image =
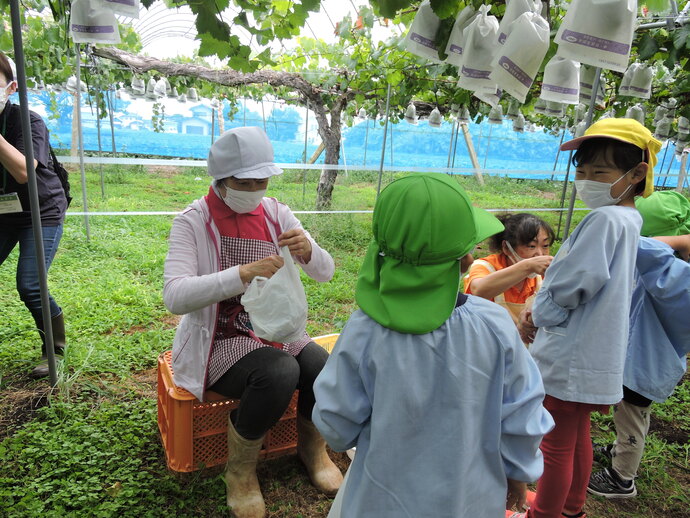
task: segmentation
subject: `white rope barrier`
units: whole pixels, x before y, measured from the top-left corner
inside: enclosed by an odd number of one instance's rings
[[[89,217],[94,216],[176,216],[183,211],[130,211],[122,212],[110,211],[94,212],[88,211]],[[567,208],[499,208],[495,209],[484,209],[490,212],[564,212],[568,210]],[[343,210],[323,211],[293,210],[292,214],[372,214],[374,210]],[[65,216],[83,216],[87,213],[68,211]],[[586,211],[591,209],[583,208],[575,208],[574,211]]]

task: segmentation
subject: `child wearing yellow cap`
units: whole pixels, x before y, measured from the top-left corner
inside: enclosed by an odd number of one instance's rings
[[[561,150],[577,150],[573,157],[576,173],[575,187],[579,197],[592,210],[563,244],[547,270],[542,288],[536,295],[531,317],[538,330],[530,351],[542,374],[546,395],[544,404],[557,425],[545,437],[541,446],[545,464],[544,474],[538,482],[536,499],[526,515],[530,518],[582,517],[592,463],[592,448],[590,434],[590,413],[596,410],[607,411],[609,406],[621,400],[625,357],[628,340],[629,316],[636,256],[642,219],[635,208],[634,199],[637,194],[649,194],[653,188],[653,167],[660,144],[643,125],[631,119],[606,118],[592,125],[583,136],[563,144]],[[525,516],[521,513],[507,512],[505,516]]]
[[[637,495],[635,479],[643,454],[650,421],[650,408],[652,401],[662,402],[670,396],[686,370],[686,356],[690,350],[690,321],[687,317],[690,312],[690,265],[687,261],[690,254],[690,201],[678,191],[654,192],[649,198],[637,199],[636,205],[643,219],[642,236],[665,236],[654,239],[641,237],[637,254],[637,271],[630,315],[630,338],[624,370],[623,400],[614,407],[615,442],[601,451],[611,464],[591,475],[588,487],[590,493],[607,498],[630,498]]]

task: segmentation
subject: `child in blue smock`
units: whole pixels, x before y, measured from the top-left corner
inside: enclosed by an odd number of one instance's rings
[[[652,401],[662,402],[669,397],[686,370],[686,356],[690,350],[690,266],[687,261],[690,254],[690,201],[678,191],[654,192],[650,197],[637,200],[636,205],[643,219],[642,234],[646,236],[669,236],[655,239],[641,237],[637,254],[637,271],[630,316],[630,336],[624,371],[623,401],[614,406],[615,442],[603,450],[610,459],[612,465],[591,475],[588,487],[590,493],[609,498],[630,498],[637,495],[635,480],[642,457],[650,422],[650,408]]]
[[[474,207],[454,178],[439,174],[416,174],[397,180],[381,191],[373,215],[373,240],[364,259],[356,287],[356,300],[361,309],[352,314],[314,386],[316,400],[312,420],[332,448],[341,451],[357,446],[357,452],[337,498],[343,500],[340,515],[345,518],[501,518],[507,505],[522,505],[526,497],[526,482],[536,480],[543,471],[539,443],[553,423],[542,404],[544,394],[540,376],[507,311],[493,302],[471,295],[458,294],[461,273],[470,265],[475,244],[503,229],[501,223],[488,213]]]
[[[575,185],[579,198],[592,210],[562,245],[547,271],[542,288],[537,294],[532,311],[532,322],[538,329],[530,351],[542,374],[546,393],[544,405],[554,418],[556,427],[544,437],[541,447],[544,457],[544,473],[538,482],[536,498],[528,513],[529,518],[582,517],[592,463],[592,448],[590,436],[590,413],[596,410],[606,411],[608,406],[621,400],[625,357],[628,340],[629,313],[639,236],[642,220],[634,205],[635,194],[650,194],[653,187],[653,168],[660,145],[647,129],[634,120],[607,118],[592,125],[583,136],[563,144],[560,150],[577,150],[573,157],[576,173]],[[524,516],[509,511],[506,516]]]

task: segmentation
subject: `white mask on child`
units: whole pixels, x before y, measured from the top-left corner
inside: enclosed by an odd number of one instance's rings
[[[506,240],[504,242],[510,254],[508,257],[516,264],[521,261],[525,259],[527,259],[518,255],[509,242]],[[538,274],[534,272],[532,272],[526,277],[529,278],[535,278]]]
[[[266,189],[255,191],[242,191],[233,189],[225,185],[225,194],[222,198],[225,203],[229,208],[238,213],[246,213],[251,212],[256,209],[259,205],[266,192]]]
[[[614,205],[620,202],[627,194],[633,186],[632,183],[618,198],[613,198],[611,194],[611,188],[624,178],[633,168],[628,171],[612,184],[590,180],[575,180],[574,182],[578,197],[583,201],[588,208],[593,209],[605,206]]]

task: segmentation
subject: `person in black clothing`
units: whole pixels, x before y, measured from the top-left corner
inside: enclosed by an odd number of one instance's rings
[[[19,257],[17,265],[16,286],[21,299],[32,314],[43,343],[41,363],[32,370],[32,376],[38,378],[48,376],[48,369],[35,243],[32,227],[26,161],[24,154],[25,144],[21,123],[20,108],[9,100],[9,96],[17,90],[12,63],[5,54],[0,52],[0,179],[0,240],[0,265],[19,243]],[[67,201],[62,184],[55,172],[50,154],[49,134],[46,125],[38,114],[30,112],[31,133],[39,201],[46,269],[50,267],[62,235],[64,217],[67,207]],[[63,312],[51,295],[49,301],[55,350],[56,354],[63,354],[65,347],[65,332]]]

